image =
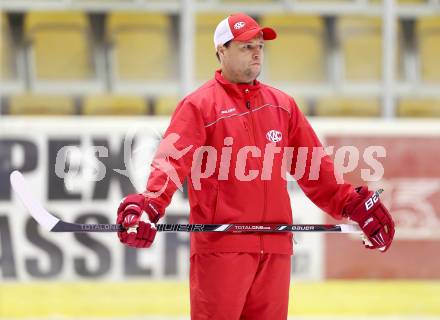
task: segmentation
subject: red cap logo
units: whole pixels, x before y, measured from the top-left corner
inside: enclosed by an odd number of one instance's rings
[[[261,34],[264,40],[271,40],[275,39],[277,35],[274,29],[267,27],[262,27],[251,17],[247,15],[242,13],[238,13],[230,16],[219,23],[215,31],[214,36],[214,44],[217,49],[217,45],[222,45],[227,42],[231,40],[242,41],[247,41],[252,39],[259,34]]]

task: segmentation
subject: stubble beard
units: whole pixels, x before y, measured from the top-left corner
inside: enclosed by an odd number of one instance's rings
[[[252,68],[246,68],[244,72],[245,77],[251,81],[254,81],[259,76],[261,72],[261,68],[256,71],[252,70]]]

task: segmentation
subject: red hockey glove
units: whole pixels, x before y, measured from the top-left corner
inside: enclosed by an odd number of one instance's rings
[[[384,253],[390,246],[393,240],[395,230],[393,220],[389,212],[381,202],[377,193],[371,192],[367,187],[363,186],[356,189],[358,195],[351,201],[347,204],[344,210],[344,215],[357,222],[367,238],[368,241],[365,241],[365,247],[371,249],[378,249]]]
[[[141,194],[131,194],[124,198],[119,206],[117,213],[117,223],[122,225],[126,230],[117,233],[121,242],[127,246],[139,248],[147,248],[151,246],[154,240],[157,231],[155,224],[163,214],[153,202],[148,198]]]

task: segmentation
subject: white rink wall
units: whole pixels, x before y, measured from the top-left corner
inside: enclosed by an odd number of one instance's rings
[[[120,245],[115,234],[50,234],[37,227],[10,188],[7,177],[13,169],[21,169],[32,187],[32,192],[50,211],[67,221],[89,223],[114,223],[116,209],[124,194],[143,189],[148,175],[150,162],[159,138],[168,124],[169,118],[41,118],[9,117],[0,119],[1,170],[0,203],[0,230],[2,237],[1,246],[0,279],[7,282],[45,280],[53,281],[151,279],[187,279],[189,250],[187,234],[159,234],[150,250],[132,250]],[[440,177],[435,169],[430,176],[415,176],[409,171],[407,177],[386,176],[388,171],[394,172],[394,168],[384,164],[385,177],[379,182],[369,182],[372,187],[385,184],[384,200],[396,204],[403,203],[415,193],[411,190],[401,191],[395,199],[387,198],[411,182],[425,186],[425,202],[419,207],[408,207],[398,210],[396,241],[411,241],[414,246],[427,241],[438,248],[440,219],[440,206],[431,197],[440,192]],[[338,141],[350,144],[353,138],[370,139],[375,142],[390,139],[398,138],[401,143],[413,143],[411,139],[427,139],[433,142],[429,149],[439,151],[440,123],[435,121],[397,121],[345,119],[312,120],[313,126],[324,143]],[[342,268],[342,261],[332,261],[331,256],[335,255],[333,241],[349,242],[351,249],[362,252],[359,239],[346,235],[297,234],[292,274],[296,280],[318,280],[335,277],[370,278],[371,275],[356,271]],[[304,196],[292,181],[289,186],[294,214],[294,223],[326,223],[326,216]],[[166,214],[166,223],[184,223],[188,219],[188,204],[184,193],[178,191]],[[435,269],[439,262],[434,257],[423,271],[423,277],[436,277],[438,273]],[[398,270],[394,267],[385,270],[389,277],[418,277]],[[408,212],[428,222],[422,225],[404,218],[408,216]],[[358,177],[352,175],[360,170],[370,169],[360,162],[359,167],[346,175],[356,181]],[[406,257],[397,244],[395,253],[398,259]],[[366,149],[363,143],[359,149],[360,158]],[[436,160],[440,153],[434,152],[428,156]],[[346,272],[338,275],[334,270]]]

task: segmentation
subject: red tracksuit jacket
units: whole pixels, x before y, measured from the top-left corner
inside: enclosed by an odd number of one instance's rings
[[[321,147],[321,144],[309,123],[291,97],[281,91],[257,81],[253,85],[233,84],[224,79],[218,70],[214,78],[183,99],[176,108],[164,138],[173,133],[178,134],[179,138],[174,144],[175,148],[182,150],[192,145],[188,152],[178,159],[167,158],[182,182],[188,176],[190,211],[190,223],[206,224],[239,223],[292,223],[292,213],[286,181],[283,177],[282,168],[283,151],[274,154],[270,180],[262,177],[264,165],[263,156],[266,149],[270,144],[277,147],[293,147],[295,151],[300,147],[309,147],[307,163],[303,177],[298,180],[299,185],[308,197],[320,208],[336,218],[341,218],[344,205],[351,199],[355,191],[349,183],[338,184],[334,174],[334,165],[327,155],[321,160],[318,179],[309,179],[313,147]],[[292,254],[292,234],[244,234],[191,233],[191,253],[236,252],[256,252]],[[165,190],[153,201],[164,210],[167,207],[177,187],[170,179],[166,185],[167,175],[163,170],[155,169],[158,158],[164,158],[165,151],[160,145],[152,164],[152,170],[147,185],[147,191]],[[211,146],[217,150],[215,170],[212,175],[200,181],[200,188],[194,187],[191,169],[195,149],[201,146]],[[240,150],[247,146],[257,146],[261,152],[247,153],[241,150],[241,157],[245,156],[245,175],[259,173],[257,177],[249,182],[237,177],[235,164]],[[227,137],[233,137],[229,174],[220,173],[221,154]],[[287,172],[294,174],[296,161],[295,156]]]

